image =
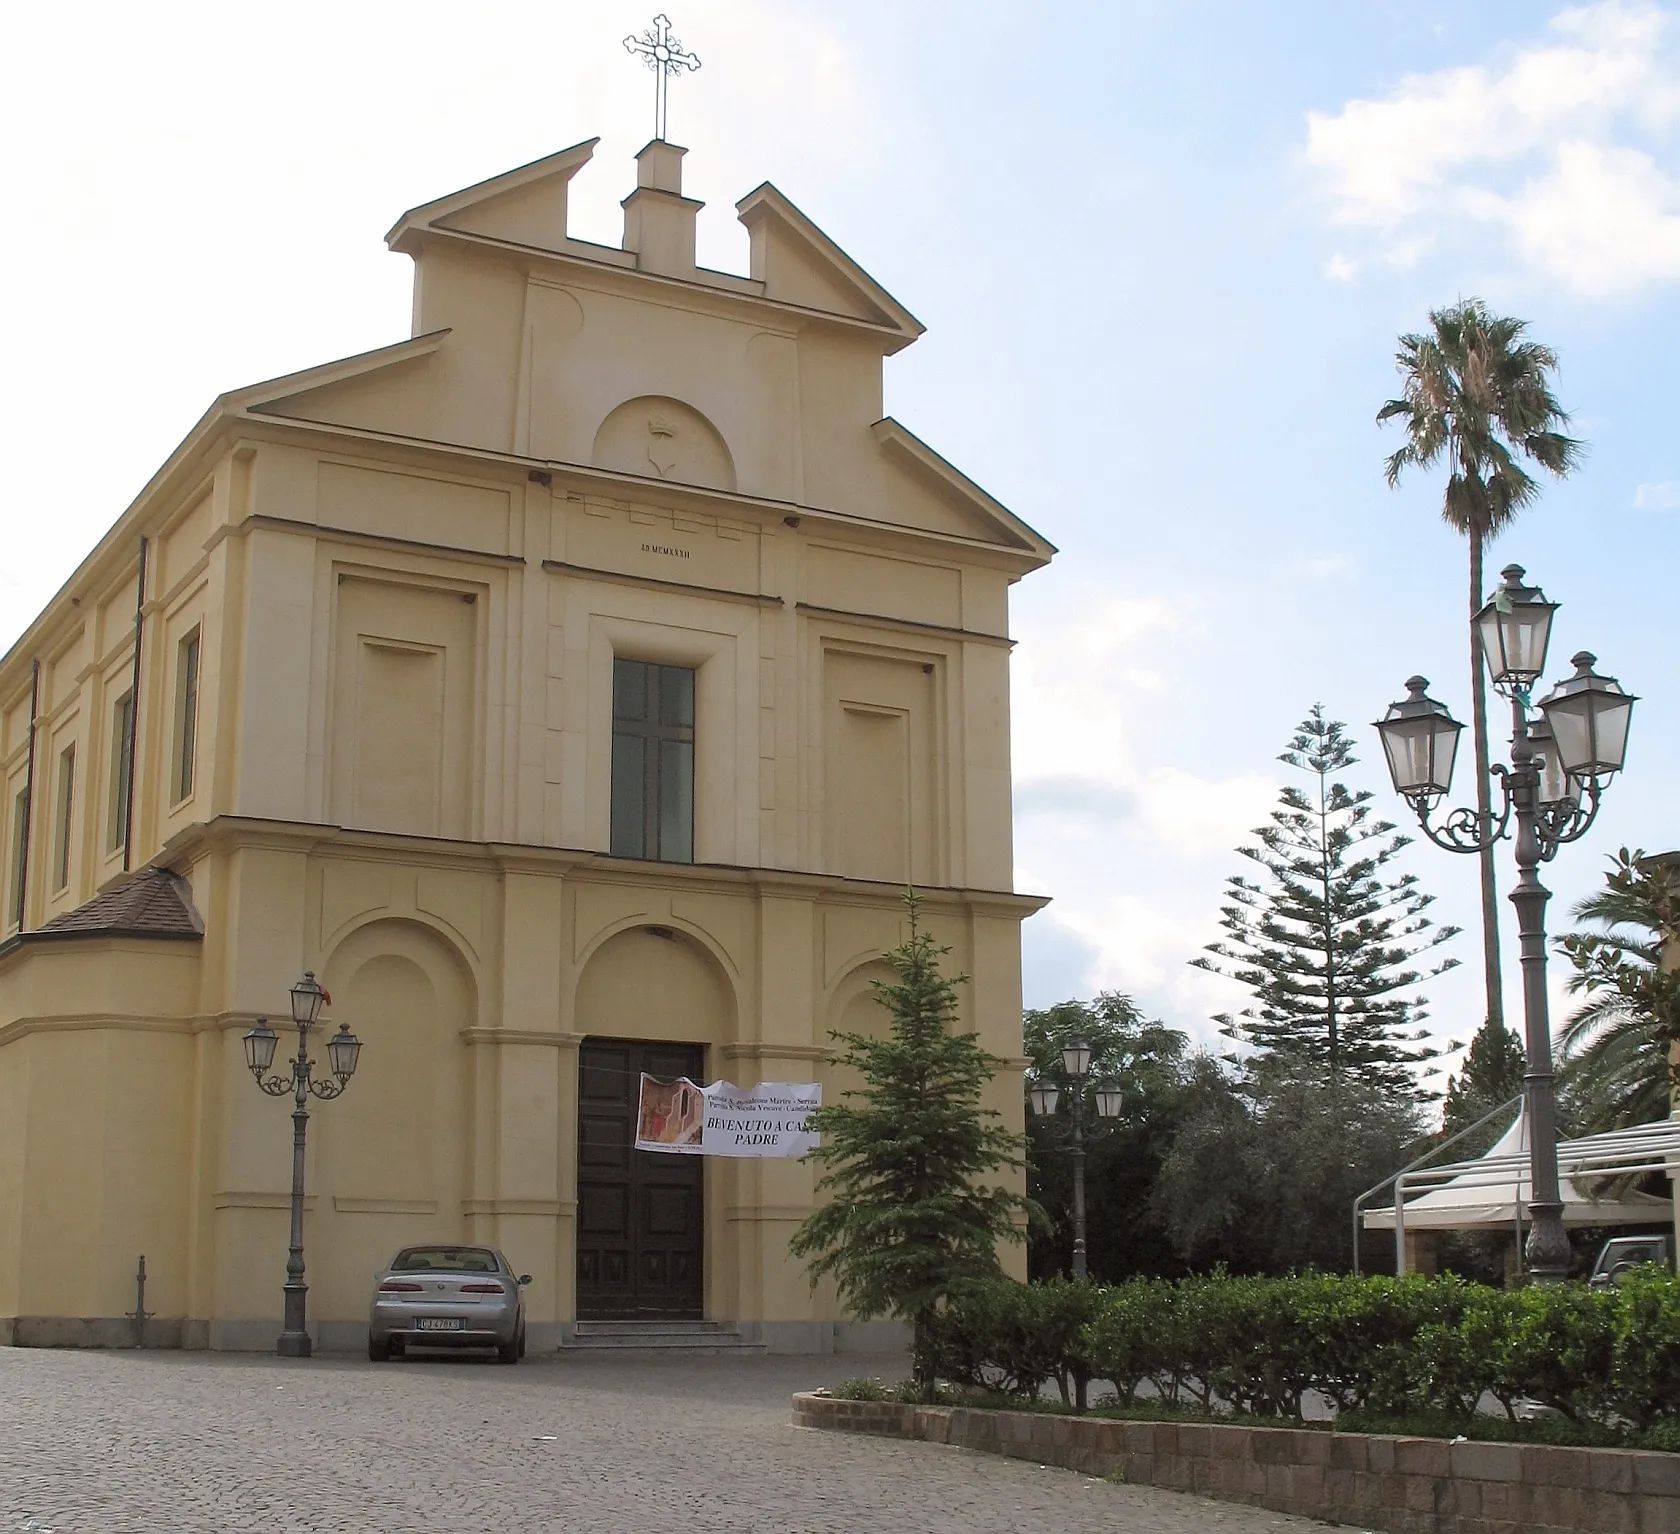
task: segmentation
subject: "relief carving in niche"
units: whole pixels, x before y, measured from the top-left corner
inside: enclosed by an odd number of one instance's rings
[[[681,459],[677,446],[678,426],[669,415],[661,411],[654,411],[649,415],[647,428],[650,439],[647,452],[647,457],[655,472],[661,478],[671,477]]]
[[[733,459],[720,433],[702,413],[679,401],[663,397],[645,396],[623,402],[606,417],[596,434],[592,458],[593,466],[633,475],[726,490],[737,488]]]

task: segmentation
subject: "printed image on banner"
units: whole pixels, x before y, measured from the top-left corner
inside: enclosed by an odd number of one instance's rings
[[[636,1149],[650,1152],[748,1157],[800,1157],[816,1147],[818,1137],[806,1127],[809,1113],[821,1105],[821,1086],[814,1083],[764,1083],[745,1089],[723,1080],[704,1087],[685,1078],[667,1081],[645,1074],[641,1076]]]

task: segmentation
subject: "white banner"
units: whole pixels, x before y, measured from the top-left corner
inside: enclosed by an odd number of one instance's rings
[[[684,1078],[667,1081],[645,1074],[641,1075],[636,1149],[650,1152],[748,1157],[800,1157],[816,1147],[818,1137],[806,1128],[806,1116],[821,1104],[821,1086],[814,1083],[764,1083],[744,1089],[723,1080],[704,1087]]]

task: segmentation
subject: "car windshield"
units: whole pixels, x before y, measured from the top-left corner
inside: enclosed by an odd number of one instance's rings
[[[399,1252],[390,1264],[390,1271],[401,1272],[434,1271],[489,1273],[497,1272],[499,1266],[494,1253],[486,1248],[429,1246],[408,1248]]]

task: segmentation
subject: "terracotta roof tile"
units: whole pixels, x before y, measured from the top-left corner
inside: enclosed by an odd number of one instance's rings
[[[202,938],[203,922],[194,905],[189,884],[184,878],[164,868],[147,868],[75,909],[50,920],[33,936],[114,935],[157,937]]]

